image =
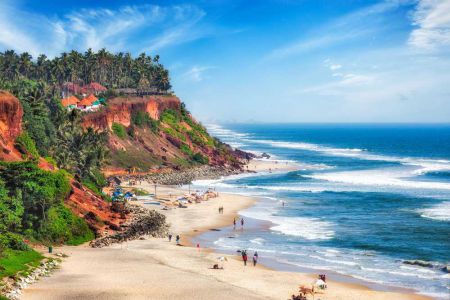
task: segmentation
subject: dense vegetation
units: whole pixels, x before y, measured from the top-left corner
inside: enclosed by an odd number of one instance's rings
[[[44,54],[40,55],[34,60],[30,54],[26,52],[18,54],[11,50],[0,52],[0,73],[2,78],[9,81],[14,81],[22,78],[26,78],[60,87],[67,82],[72,82],[82,85],[97,82],[108,88],[137,88],[152,89],[162,92],[168,92],[171,88],[168,71],[159,61],[159,56],[157,55],[152,58],[144,53],[135,58],[132,57],[130,53],[121,53],[113,54],[104,49],[94,52],[89,48],[86,52],[81,53],[74,50],[68,53],[63,53],[59,56],[52,59],[47,58]]]

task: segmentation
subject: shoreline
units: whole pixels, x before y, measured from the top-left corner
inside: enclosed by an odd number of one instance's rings
[[[211,248],[205,248],[201,244],[199,249],[191,241],[204,232],[220,230],[231,224],[233,219],[242,210],[253,205],[258,200],[253,197],[222,193],[218,197],[182,208],[163,210],[161,205],[145,204],[145,200],[140,201],[143,206],[156,209],[166,215],[167,222],[172,224],[170,230],[174,235],[181,234],[182,246],[176,246],[173,240],[170,244],[167,239],[147,237],[143,240],[136,240],[123,244],[115,244],[104,248],[94,249],[85,245],[76,247],[67,246],[55,248],[55,253],[62,252],[70,256],[63,260],[61,269],[46,278],[24,290],[22,299],[62,299],[66,298],[97,299],[122,299],[126,298],[139,299],[174,299],[180,297],[184,299],[286,299],[298,291],[299,284],[309,285],[316,276],[307,273],[280,271],[259,264],[256,268],[250,265],[245,267],[237,255],[222,254]],[[430,298],[416,294],[374,291],[362,285],[328,281],[328,289],[322,294],[317,294],[316,299],[328,300],[335,299],[357,300],[355,299],[412,299],[417,300]],[[185,189],[170,187],[158,187],[158,197],[166,201],[175,200],[174,195],[186,193]],[[217,256],[227,257],[228,261],[224,263],[224,270],[215,270],[211,267],[218,262]],[[153,185],[145,186],[145,184],[132,187],[149,188],[153,192]],[[218,214],[217,208],[224,205],[224,214]]]

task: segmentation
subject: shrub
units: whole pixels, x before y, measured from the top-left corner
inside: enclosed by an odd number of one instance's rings
[[[50,208],[47,215],[47,219],[39,233],[40,239],[49,243],[55,243],[60,244],[65,243],[71,245],[77,245],[93,239],[94,238],[94,234],[89,228],[84,219],[74,215],[71,210],[62,205],[58,205]]]
[[[23,153],[29,154],[33,160],[35,160],[39,158],[39,154],[35,144],[33,140],[27,132],[24,132],[16,138],[16,147]]]
[[[169,125],[174,126],[179,125],[177,124],[181,121],[180,117],[180,114],[174,110],[170,109],[166,109],[161,115],[160,118],[161,122],[163,122]]]
[[[183,144],[180,146],[180,150],[185,154],[189,156],[193,155],[192,154],[192,151],[187,144]]]
[[[127,134],[125,126],[119,123],[113,123],[112,126],[112,130],[116,136],[117,136],[122,139],[126,138]]]
[[[193,161],[197,163],[203,164],[207,164],[209,163],[209,159],[205,156],[204,156],[200,153],[195,153],[192,157]]]

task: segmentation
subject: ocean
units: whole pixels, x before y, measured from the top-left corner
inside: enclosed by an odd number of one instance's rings
[[[367,124],[358,125],[326,124],[235,124],[231,125],[207,125],[211,134],[235,147],[258,154],[267,153],[276,163],[296,162],[300,167],[296,171],[238,175],[218,180],[206,180],[193,182],[199,188],[213,187],[220,190],[255,196],[260,200],[254,206],[239,213],[254,225],[251,230],[235,231],[229,228],[212,235],[211,246],[222,251],[234,252],[238,249],[258,250],[261,260],[284,266],[291,270],[322,272],[346,276],[372,284],[395,288],[411,289],[438,299],[448,299],[450,292],[450,276],[442,268],[450,263],[450,125],[438,124],[429,125]],[[404,262],[416,260],[425,261],[427,265],[408,264]]]

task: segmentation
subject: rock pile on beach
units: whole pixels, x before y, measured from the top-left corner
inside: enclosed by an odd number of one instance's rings
[[[124,225],[124,230],[112,235],[105,236],[95,240],[90,243],[91,247],[98,248],[108,246],[114,243],[121,243],[126,241],[138,239],[145,235],[149,235],[153,237],[166,237],[168,230],[168,226],[166,222],[166,217],[162,214],[154,210],[150,210],[136,205],[129,205],[128,209],[132,212],[133,216],[130,222],[126,225]]]
[[[212,166],[202,166],[200,167],[192,168],[185,170],[176,171],[165,173],[161,173],[148,175],[143,179],[157,184],[166,185],[179,185],[188,184],[195,180],[204,179],[220,179],[221,177],[239,174],[244,171],[241,169],[234,169]]]
[[[53,259],[46,259],[41,262],[39,266],[35,268],[27,275],[22,277],[12,278],[8,278],[7,280],[3,281],[0,287],[0,294],[5,296],[7,298],[12,300],[19,299],[22,293],[22,289],[26,288],[29,285],[39,280],[39,278],[45,276],[49,276],[52,270],[58,267],[59,263],[59,260]]]

